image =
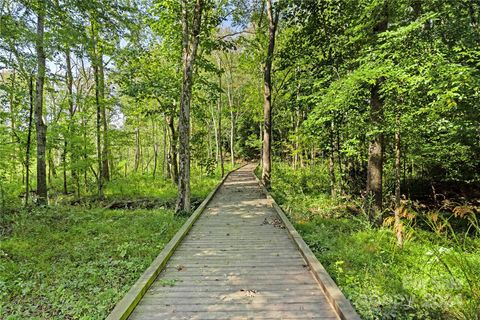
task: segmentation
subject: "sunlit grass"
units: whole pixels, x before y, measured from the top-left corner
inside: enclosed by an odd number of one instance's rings
[[[118,300],[120,300],[140,275],[160,252],[184,222],[186,217],[176,216],[172,209],[138,210],[104,210],[100,208],[89,208],[96,206],[94,202],[83,206],[52,205],[47,208],[27,210],[16,210],[3,222],[8,232],[0,242],[0,319],[104,319]],[[124,178],[114,179],[106,186],[106,196],[110,199],[118,199],[157,198],[174,203],[176,196],[176,186],[170,181],[145,175],[135,175]],[[210,177],[195,171],[192,174],[192,197],[200,200],[204,198],[221,179],[219,172]]]

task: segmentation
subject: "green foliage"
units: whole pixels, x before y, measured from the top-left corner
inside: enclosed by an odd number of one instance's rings
[[[184,218],[176,217],[172,211],[162,210],[135,210],[131,211],[115,210],[88,209],[73,207],[56,207],[18,213],[15,217],[15,223],[9,236],[0,241],[0,253],[2,257],[0,264],[0,302],[0,310],[5,319],[23,319],[27,318],[56,319],[74,318],[81,319],[103,319],[175,233],[184,221]]]
[[[297,228],[318,258],[354,306],[363,319],[478,319],[480,307],[479,291],[480,275],[480,242],[478,237],[472,237],[461,231],[455,231],[447,221],[443,220],[441,231],[436,233],[432,230],[416,228],[411,237],[407,239],[403,249],[399,249],[395,242],[393,231],[386,227],[372,228],[365,215],[350,202],[334,201],[322,192],[304,192],[305,187],[301,177],[310,170],[306,169],[295,171],[284,165],[276,164],[273,179],[273,194],[286,210]],[[455,214],[473,217],[470,210],[458,208]],[[316,174],[311,174],[308,179],[321,180],[318,169]],[[471,224],[476,232],[480,231],[473,219]],[[440,224],[431,223],[432,229]]]
[[[16,213],[2,214],[0,222],[0,313],[10,319],[36,318],[41,319],[104,319],[114,306],[118,302],[185,221],[186,217],[174,215],[173,209],[164,208],[151,210],[106,210],[95,208],[95,204],[86,203],[90,208],[79,206],[56,206],[26,210],[16,210]],[[107,201],[152,198],[162,200],[166,203],[174,203],[176,196],[176,187],[170,181],[139,174],[123,178],[118,177],[109,183],[106,188]],[[206,197],[221,178],[218,169],[213,176],[205,176],[194,169],[192,176],[192,197],[195,202]],[[176,280],[172,280],[165,285],[174,285]]]

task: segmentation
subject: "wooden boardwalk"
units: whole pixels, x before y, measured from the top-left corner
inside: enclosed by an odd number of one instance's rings
[[[216,193],[202,214],[170,258],[166,266],[128,318],[133,320],[160,319],[339,319],[338,314],[327,299],[309,265],[301,253],[273,207],[270,199],[262,191],[253,174],[254,165],[247,165],[231,174]]]

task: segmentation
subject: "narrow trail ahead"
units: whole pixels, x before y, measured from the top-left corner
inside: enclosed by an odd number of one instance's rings
[[[327,300],[322,290],[299,250],[289,235],[276,212],[256,181],[253,173],[254,165],[247,165],[231,174],[217,192],[201,216],[177,249],[160,275],[149,289],[132,314],[129,319],[338,319],[337,314]]]

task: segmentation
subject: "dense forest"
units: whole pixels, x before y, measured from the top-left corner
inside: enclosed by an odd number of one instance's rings
[[[289,215],[303,237],[364,319],[480,319],[480,208],[480,2],[471,0],[160,0],[2,0],[0,10],[0,319],[102,319],[211,189],[229,170],[248,160],[260,163],[256,173]]]

